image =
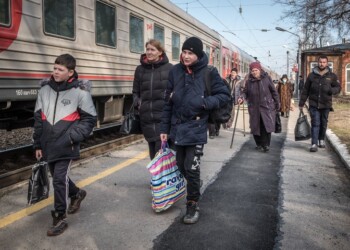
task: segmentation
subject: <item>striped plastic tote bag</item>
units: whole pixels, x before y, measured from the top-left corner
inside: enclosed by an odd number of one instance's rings
[[[147,165],[147,168],[151,174],[151,187],[153,199],[152,200],[152,207],[155,212],[160,212],[165,210],[172,206],[175,202],[184,197],[186,193],[184,178],[178,169],[176,164],[176,160],[175,151],[169,148],[168,144],[164,143],[162,147],[158,152],[154,159]]]

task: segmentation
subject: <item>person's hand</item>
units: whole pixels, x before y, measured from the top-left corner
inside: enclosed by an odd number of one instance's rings
[[[160,140],[163,142],[167,142],[167,138],[168,138],[167,134],[160,134]]]
[[[239,105],[243,103],[243,99],[242,98],[238,98],[237,102]]]
[[[42,150],[41,149],[37,149],[35,152],[36,159],[39,161],[42,157]]]

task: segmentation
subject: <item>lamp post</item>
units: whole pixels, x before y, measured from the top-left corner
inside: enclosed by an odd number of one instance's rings
[[[299,35],[295,33],[289,31],[280,27],[275,27],[276,30],[283,32],[287,32],[293,35],[298,37],[298,48],[296,62],[297,60],[298,70],[296,76],[296,88],[297,98],[299,99],[300,94],[299,91],[299,77],[300,65],[301,47],[301,39]]]

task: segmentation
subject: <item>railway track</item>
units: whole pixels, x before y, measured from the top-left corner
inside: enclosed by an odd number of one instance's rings
[[[36,160],[35,161],[32,145],[26,145],[13,149],[0,152],[0,190],[11,185],[27,180],[30,176],[32,167]],[[103,154],[143,138],[143,135],[133,135],[123,136],[116,132],[120,130],[115,127],[108,127],[110,128],[95,130],[94,135],[81,145],[81,157],[77,162],[85,160],[88,158]]]

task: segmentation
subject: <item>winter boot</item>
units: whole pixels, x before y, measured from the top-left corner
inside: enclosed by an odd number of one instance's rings
[[[53,218],[53,225],[47,232],[47,236],[56,236],[62,234],[68,226],[68,224],[66,221],[66,214],[64,213],[60,213],[56,211],[51,211],[51,214]]]
[[[186,205],[186,214],[183,219],[183,222],[186,224],[194,224],[198,221],[199,217],[199,207],[197,202],[193,201],[188,201]]]
[[[310,152],[317,152],[318,150],[318,148],[316,144],[312,144],[312,146],[310,148]]]
[[[68,214],[72,214],[76,213],[79,209],[80,207],[80,203],[82,202],[86,195],[87,194],[85,190],[80,189],[75,196],[71,197],[71,202],[68,208]]]
[[[325,148],[325,141],[323,140],[319,140],[319,142],[318,147],[321,148]]]

